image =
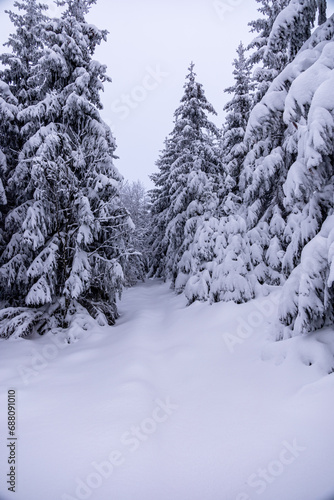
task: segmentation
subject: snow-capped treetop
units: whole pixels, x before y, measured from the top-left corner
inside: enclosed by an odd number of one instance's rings
[[[200,133],[205,130],[206,133],[211,132],[213,135],[218,136],[219,132],[216,126],[207,118],[207,114],[218,115],[211,104],[207,100],[202,85],[195,80],[196,74],[194,71],[194,64],[192,61],[188,69],[189,73],[186,77],[186,81],[184,85],[184,93],[181,99],[181,105],[176,110],[174,114],[175,131],[178,131],[183,128],[185,136],[191,133],[191,129],[193,134]],[[189,129],[185,128],[188,123]],[[191,135],[189,135],[189,139],[192,139]]]
[[[44,46],[44,28],[47,17],[43,14],[47,7],[36,0],[15,0],[14,5],[20,12],[7,11],[11,21],[16,28],[16,32],[10,35],[8,41],[5,45],[11,48],[11,53],[0,54],[0,61],[5,67],[0,73],[0,79],[9,84],[12,91],[21,105],[28,105],[34,103],[39,98],[42,79],[36,80],[36,65],[38,60],[41,56]]]
[[[233,73],[235,81],[235,84],[224,91],[233,94],[232,99],[225,105],[224,109],[227,113],[226,115],[222,133],[222,154],[224,166],[224,173],[226,176],[223,189],[224,193],[221,197],[225,198],[230,191],[236,192],[239,181],[240,170],[242,162],[247,150],[243,140],[252,104],[252,98],[250,94],[251,88],[251,83],[249,62],[245,56],[245,49],[242,43],[240,43],[237,50],[237,58],[233,61],[234,69]],[[226,200],[222,200],[224,206]]]
[[[257,32],[258,34],[246,48],[251,51],[249,58],[249,65],[254,68],[253,76],[254,98],[254,103],[259,102],[266,92],[270,84],[278,73],[277,64],[273,64],[273,53],[269,59],[268,48],[269,39],[273,25],[278,15],[288,4],[290,0],[255,0],[263,5],[257,9],[263,17],[250,22],[251,32]]]
[[[218,149],[219,130],[208,118],[209,114],[216,114],[214,108],[207,100],[202,85],[196,81],[193,62],[191,63],[184,87],[184,92],[180,105],[174,113],[174,128],[166,142],[166,147],[157,164],[161,172],[151,177],[158,188],[153,191],[153,201],[152,210],[154,218],[154,224],[158,229],[155,235],[153,245],[153,262],[152,273],[161,270],[161,259],[164,263],[162,272],[164,276],[170,276],[175,282],[178,272],[178,263],[193,238],[197,222],[203,216],[208,216],[218,205],[217,193],[219,186],[221,171],[221,161]]]
[[[56,4],[61,7],[67,6],[63,13],[61,17],[66,17],[73,16],[77,19],[83,21],[85,20],[85,16],[89,11],[92,5],[95,4],[97,0],[56,0]]]
[[[257,32],[258,34],[247,47],[247,50],[254,49],[254,51],[250,57],[250,64],[253,65],[260,62],[263,61],[265,50],[266,52],[269,37],[274,23],[277,16],[288,4],[290,0],[256,0],[257,2],[262,4],[257,10],[264,16],[248,23],[251,28],[251,32]]]
[[[241,127],[245,129],[247,124],[251,106],[250,86],[251,84],[249,60],[246,59],[244,46],[241,41],[237,49],[237,58],[234,59],[233,64],[234,68],[233,73],[235,81],[234,85],[229,87],[224,90],[225,93],[233,94],[233,98],[223,107],[227,114],[226,120],[230,128]]]
[[[42,24],[43,50],[32,53],[34,72],[35,81],[42,82],[35,102],[26,102],[18,114],[22,144],[6,180],[6,192],[14,202],[5,217],[5,241],[0,257],[0,297],[14,307],[14,316],[2,325],[4,337],[11,334],[11,325],[16,324],[15,306],[36,308],[35,313],[28,314],[21,335],[30,333],[40,306],[46,312],[51,307],[50,313],[57,325],[65,324],[69,309],[76,310],[79,301],[99,321],[113,323],[117,316],[116,293],[122,291],[123,277],[122,265],[128,254],[128,235],[133,225],[126,210],[120,203],[119,190],[122,177],[114,165],[115,141],[110,130],[100,117],[99,110],[102,106],[100,98],[103,82],[108,81],[105,66],[92,59],[96,47],[105,37],[106,33],[87,23],[84,16],[95,1],[64,0],[58,3],[65,7],[60,19],[47,20]],[[27,40],[22,36],[21,42],[24,46]],[[23,50],[17,57],[25,57]],[[50,317],[45,313],[45,320],[49,321]]]
[[[107,30],[101,30],[86,22],[84,16],[95,0],[65,0],[60,3],[67,6],[60,19],[52,19],[47,23],[45,35],[47,43],[44,57],[39,60],[40,72],[45,75],[44,86],[48,89],[56,90],[61,89],[64,94],[66,90],[66,97],[70,99],[73,91],[86,99],[98,109],[102,108],[100,94],[103,89],[103,82],[111,81],[106,72],[106,66],[91,58],[97,47],[107,37]]]
[[[326,22],[326,0],[276,0],[272,2],[269,0],[256,0],[262,1],[263,6],[258,10],[267,17],[249,23],[253,31],[257,31],[261,34],[254,39],[248,47],[250,49],[255,49],[250,57],[250,61],[253,66],[259,63],[262,64],[254,69],[254,79],[256,83],[254,102],[257,103],[265,94],[270,84],[274,79],[293,59],[305,42],[310,38],[311,30],[315,23],[317,11],[319,24]]]

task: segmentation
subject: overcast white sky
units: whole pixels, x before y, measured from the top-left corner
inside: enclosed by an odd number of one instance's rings
[[[106,84],[103,97],[104,109],[101,114],[113,131],[118,145],[117,153],[120,158],[116,164],[122,174],[129,180],[140,180],[148,187],[153,186],[147,176],[156,170],[155,163],[164,140],[173,127],[173,115],[183,93],[183,86],[190,60],[194,61],[197,78],[204,86],[207,97],[219,114],[215,122],[220,126],[223,119],[223,107],[228,97],[222,90],[233,83],[232,64],[240,39],[246,44],[252,39],[247,23],[258,16],[256,0],[98,0],[88,17],[89,21],[109,31],[108,41],[100,47],[94,57],[106,65],[114,83]],[[0,15],[1,22],[0,43],[5,43],[11,28],[4,10],[12,7],[14,0],[0,0]],[[42,0],[51,7],[51,13],[56,13],[57,9],[50,0]],[[334,12],[334,1],[330,1],[329,13]]]

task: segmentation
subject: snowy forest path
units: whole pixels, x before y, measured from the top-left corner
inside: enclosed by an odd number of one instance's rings
[[[91,500],[129,499],[190,500],[236,500],[245,491],[251,500],[259,495],[246,483],[249,476],[278,457],[285,443],[297,443],[304,449],[299,458],[278,478],[267,486],[265,500],[297,499],[312,500],[319,497],[307,486],[295,496],[286,496],[292,491],[296,474],[302,477],[313,468],[320,452],[334,458],[334,436],[332,432],[332,409],[333,377],[321,378],[316,367],[305,366],[282,350],[286,344],[266,341],[270,318],[260,314],[263,304],[255,301],[241,305],[230,303],[209,304],[196,302],[187,308],[185,296],[176,295],[166,282],[149,280],[125,291],[119,304],[120,316],[114,327],[99,327],[85,316],[86,331],[71,332],[78,341],[67,344],[63,336],[50,333],[32,340],[1,341],[2,360],[0,400],[5,401],[7,387],[13,387],[17,390],[20,437],[20,482],[25,488],[16,496],[17,500],[60,500],[66,491],[73,500],[77,477],[84,480],[96,471],[94,464],[105,462],[115,449],[122,455],[122,462],[91,496]],[[332,478],[332,460],[327,460],[322,477]],[[258,325],[241,338],[240,332],[256,320]],[[239,341],[232,346],[226,342],[226,333]],[[50,489],[50,471],[57,471],[57,478]],[[0,415],[0,429],[6,429],[4,410]],[[0,499],[8,499],[0,484]],[[5,459],[4,448],[0,452],[0,461]],[[30,466],[33,452],[34,467]]]
[[[175,294],[168,284],[158,280],[149,280],[126,291],[123,301],[120,305],[121,317],[114,329],[118,336],[129,336],[129,342],[122,338],[132,353],[132,374],[136,380],[142,374],[147,384],[147,416],[154,400],[168,398],[177,405],[177,409],[164,429],[159,430],[155,458],[152,469],[159,479],[163,476],[162,469],[177,477],[180,464],[192,464],[183,474],[183,485],[193,484],[194,475],[198,474],[204,479],[196,478],[199,489],[185,488],[180,496],[180,483],[175,498],[184,498],[217,500],[217,483],[208,488],[207,477],[221,478],[222,498],[236,499],[239,492],[229,488],[230,481],[240,485],[240,492],[247,478],[254,470],[244,471],[245,464],[254,463],[254,454],[263,458],[256,461],[259,466],[273,459],[282,448],[282,441],[296,439],[298,443],[306,443],[304,429],[314,427],[314,411],[323,422],[323,413],[330,415],[330,402],[322,400],[320,393],[314,397],[319,401],[319,407],[306,416],[304,396],[308,400],[308,381],[312,383],[314,373],[296,372],[296,361],[284,363],[288,350],[269,340],[271,333],[271,323],[275,315],[280,292],[276,291],[270,297],[240,305],[231,303],[210,304],[197,302],[186,308],[185,296]],[[287,489],[283,482],[276,493],[266,492],[266,500],[285,498]],[[173,460],[172,449],[178,449],[177,461]],[[329,415],[325,427],[331,425]],[[306,489],[302,497],[308,498]],[[299,425],[302,420],[305,427]]]

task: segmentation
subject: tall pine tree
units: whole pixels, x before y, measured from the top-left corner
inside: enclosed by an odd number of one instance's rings
[[[228,204],[233,202],[233,198],[238,195],[238,188],[240,172],[244,157],[247,152],[246,144],[244,140],[245,133],[250,112],[252,106],[251,89],[250,70],[249,63],[245,56],[245,49],[241,41],[237,50],[237,58],[233,61],[234,68],[233,72],[235,84],[224,91],[233,95],[232,99],[225,105],[224,109],[226,112],[225,123],[223,128],[222,149],[222,153],[226,177],[224,181],[226,194],[231,193]],[[226,209],[229,213],[232,209]]]
[[[248,275],[250,268],[250,252],[245,230],[246,226],[245,221],[238,213],[242,201],[239,190],[239,177],[244,157],[247,151],[244,137],[251,106],[249,65],[245,55],[245,50],[241,42],[237,50],[237,58],[233,61],[235,84],[225,90],[234,96],[225,106],[226,115],[221,144],[222,170],[218,182],[220,186],[218,194],[219,198],[219,205],[212,213],[211,217],[204,221],[198,226],[193,243],[188,251],[193,259],[183,257],[184,262],[191,262],[191,272],[192,276],[187,283],[185,294],[190,302],[199,299],[208,299],[212,302],[224,300],[233,300],[239,303],[251,299],[254,295],[254,280],[249,280]]]
[[[293,59],[303,44],[311,36],[311,30],[315,23],[317,12],[319,25],[326,21],[326,0],[256,0],[263,5],[257,10],[264,16],[249,23],[251,31],[259,33],[247,47],[253,51],[250,56],[249,61],[254,68],[253,76],[255,89],[254,98],[254,104],[260,101],[267,91],[271,83],[278,75]]]
[[[316,18],[317,8],[323,17],[323,3],[310,0],[290,0],[289,4],[278,14],[269,35],[266,53],[272,52],[273,56],[281,54],[276,61],[282,61],[282,67],[277,67],[278,75],[261,101],[253,109],[247,127],[245,138],[249,151],[244,160],[239,186],[243,194],[248,225],[251,232],[260,223],[268,223],[269,234],[261,240],[257,254],[262,251],[262,260],[265,264],[259,276],[261,282],[278,283],[282,282],[282,259],[286,246],[287,240],[281,220],[286,219],[287,212],[283,202],[284,198],[283,187],[289,168],[295,160],[298,147],[298,118],[286,119],[286,108],[289,103],[290,88],[297,75],[305,70],[311,62],[305,55],[296,56],[297,51],[307,41]],[[299,32],[297,39],[294,35]],[[305,51],[305,45],[301,53]]]
[[[254,104],[260,101],[265,94],[273,80],[283,68],[286,61],[282,61],[277,55],[272,52],[268,53],[269,39],[274,23],[278,15],[288,4],[290,0],[255,0],[262,5],[257,9],[263,16],[255,20],[250,22],[251,32],[257,32],[257,35],[248,46],[248,50],[252,51],[249,60],[250,66],[254,68],[253,78],[254,92]]]
[[[118,192],[121,177],[113,163],[115,142],[108,127],[103,123],[98,110],[102,107],[99,95],[105,81],[109,81],[105,67],[91,58],[96,48],[106,37],[106,32],[86,23],[85,16],[95,0],[67,0],[61,3],[65,8],[61,18],[45,21],[42,34],[43,48],[38,58],[30,61],[35,73],[34,82],[39,81],[40,93],[35,102],[25,102],[19,114],[23,144],[18,154],[17,163],[7,181],[7,190],[10,194],[17,193],[16,204],[6,215],[7,244],[0,257],[1,299],[6,301],[9,307],[0,313],[1,336],[9,336],[15,329],[17,335],[28,335],[34,326],[41,328],[49,323],[67,325],[80,304],[101,321],[113,323],[117,316],[116,293],[121,291],[123,278],[121,263],[127,252],[126,237],[129,220],[128,213],[120,207]],[[25,39],[16,34],[24,45]],[[21,50],[16,57],[23,57]],[[15,81],[12,89],[15,96]]]
[[[170,187],[169,179],[171,166],[177,158],[174,143],[171,137],[165,139],[165,147],[161,152],[156,164],[159,170],[150,176],[155,186],[149,193],[151,202],[152,226],[152,232],[149,238],[149,244],[151,245],[150,260],[150,265],[149,276],[164,277],[165,273],[165,262],[168,243],[165,238],[165,234],[167,226],[167,216],[170,205]]]
[[[284,326],[283,335],[288,337],[315,330],[327,324],[332,324],[334,319],[333,300],[333,214],[334,146],[333,139],[334,125],[333,100],[331,91],[334,79],[334,41],[322,41],[311,50],[314,57],[312,63],[307,70],[296,78],[291,87],[285,115],[287,120],[293,120],[297,124],[296,139],[298,146],[295,160],[290,167],[284,186],[285,197],[284,201],[288,214],[285,235],[288,245],[283,261],[284,271],[288,277],[283,289],[283,298],[280,311],[281,320]],[[323,28],[323,35],[327,38],[329,22]],[[308,94],[300,95],[303,88],[308,88]],[[334,28],[334,15],[330,21]]]
[[[185,262],[198,227],[203,221],[208,220],[217,207],[218,203],[218,197],[217,193],[221,171],[221,162],[218,150],[219,129],[208,119],[208,114],[216,114],[211,104],[207,101],[201,84],[196,81],[193,63],[191,63],[184,87],[184,94],[181,100],[181,104],[175,113],[175,125],[167,143],[167,150],[163,153],[160,172],[153,179],[161,190],[156,195],[153,206],[154,211],[158,205],[162,209],[157,218],[157,224],[161,218],[161,227],[165,228],[164,234],[160,234],[161,240],[155,242],[155,248],[163,249],[164,254],[164,265],[163,276],[171,279],[177,291],[182,291],[191,275],[191,263]]]
[[[7,180],[11,166],[15,160],[15,152],[17,148],[19,133],[16,117],[18,110],[17,101],[10,90],[8,84],[0,80],[0,251],[6,243],[5,219],[12,201],[9,197],[6,191]]]
[[[15,0],[14,5],[18,11],[5,11],[8,13],[10,20],[16,29],[15,33],[10,35],[8,41],[5,45],[10,48],[10,52],[6,53],[0,54],[0,61],[4,65],[4,69],[0,73],[0,78],[7,83],[18,101],[19,106],[22,108],[40,101],[41,95],[42,83],[44,79],[42,74],[40,78],[36,78],[36,66],[38,61],[43,54],[45,41],[44,36],[45,25],[47,18],[44,12],[48,8],[36,0]]]

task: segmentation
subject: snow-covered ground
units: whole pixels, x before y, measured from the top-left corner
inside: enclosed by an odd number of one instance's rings
[[[65,343],[64,335],[49,335],[32,340],[0,341],[0,417],[1,429],[0,452],[0,500],[71,500],[75,499],[108,500],[277,500],[334,500],[334,373],[327,375],[334,366],[332,330],[327,329],[307,337],[274,343],[272,338],[273,322],[280,292],[276,290],[268,297],[242,305],[221,303],[213,305],[198,303],[186,308],[184,297],[174,295],[167,285],[154,279],[126,291],[120,305],[121,317],[115,327],[102,328],[82,319],[81,324],[86,330],[74,329],[69,335],[78,342]],[[16,389],[17,435],[16,494],[7,490],[7,389]]]

